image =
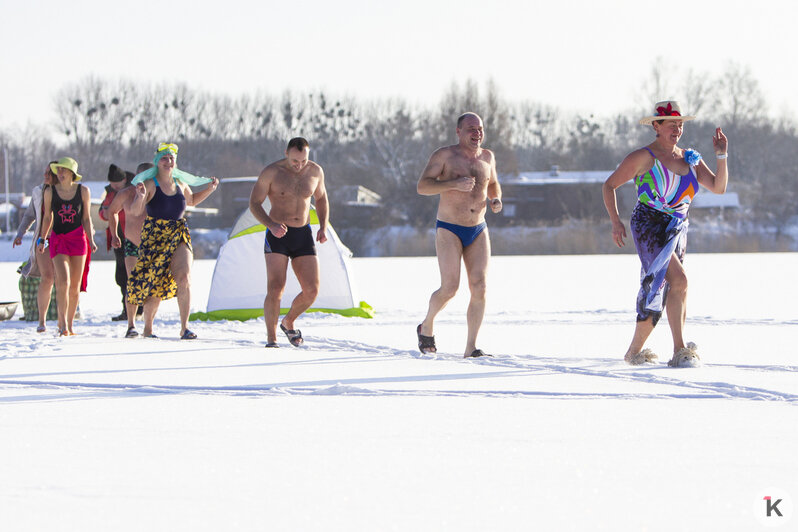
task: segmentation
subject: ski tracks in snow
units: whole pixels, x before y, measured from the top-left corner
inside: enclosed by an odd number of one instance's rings
[[[514,395],[583,398],[587,397],[652,399],[667,398],[743,399],[781,401],[798,404],[798,395],[760,387],[749,386],[720,381],[705,381],[700,379],[715,376],[720,372],[727,374],[735,371],[737,376],[746,371],[763,372],[796,373],[798,368],[793,366],[737,366],[728,364],[706,365],[700,368],[670,368],[664,363],[633,367],[627,365],[622,361],[604,358],[560,358],[531,355],[503,355],[474,359],[465,359],[460,356],[441,353],[423,354],[417,351],[397,349],[388,346],[372,345],[360,342],[325,339],[316,342],[325,349],[351,353],[356,352],[365,354],[413,358],[434,361],[446,361],[491,367],[500,367],[519,371],[534,380],[537,376],[544,378],[549,375],[576,375],[652,385],[656,387],[674,386],[684,389],[684,393],[665,392],[629,393],[567,392],[546,392],[530,390],[468,392],[450,392],[455,394]]]
[[[7,346],[0,360],[22,357],[50,358],[69,357],[134,357],[144,354],[165,357],[210,351],[236,352],[263,357],[263,364],[240,364],[231,360],[214,360],[219,363],[181,368],[186,370],[205,369],[235,369],[246,366],[338,364],[345,376],[347,363],[380,363],[390,359],[419,361],[415,374],[407,376],[384,375],[380,378],[321,379],[272,384],[223,386],[140,384],[105,382],[72,382],[58,378],[59,373],[40,373],[39,380],[32,374],[10,374],[0,369],[0,387],[11,389],[40,389],[44,393],[33,396],[27,392],[14,396],[21,400],[51,400],[56,397],[82,398],[136,393],[151,394],[216,394],[236,396],[303,395],[406,396],[466,396],[580,399],[591,398],[620,399],[717,399],[777,401],[798,404],[798,395],[777,389],[795,390],[793,378],[798,372],[795,366],[763,365],[707,364],[699,369],[669,368],[665,363],[631,367],[617,359],[593,355],[556,357],[520,353],[466,360],[459,354],[440,353],[422,354],[414,349],[401,349],[381,344],[310,335],[297,351],[304,356],[272,362],[267,359],[269,350],[262,349],[261,328],[234,338],[203,339],[187,342],[169,338],[159,339],[118,340],[116,329],[103,326],[82,337],[64,339],[23,333]],[[423,382],[427,385],[397,388],[397,383]],[[132,372],[134,369],[109,369],[108,374]],[[81,341],[82,353],[76,354],[71,344]],[[295,349],[287,346],[279,350],[288,355]],[[114,345],[126,347],[124,352],[114,351]],[[468,382],[470,387],[457,387],[457,382]],[[4,393],[1,402],[15,399]],[[580,379],[556,379],[563,376],[576,376]],[[496,386],[496,379],[502,379],[502,386]],[[181,367],[163,368],[177,371]],[[791,380],[785,385],[784,376]]]

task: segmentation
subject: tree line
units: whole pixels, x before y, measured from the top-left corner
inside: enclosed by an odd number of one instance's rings
[[[197,175],[236,176],[257,175],[264,165],[281,157],[288,137],[303,136],[311,141],[312,157],[324,167],[332,200],[339,185],[362,185],[377,192],[411,225],[426,225],[434,214],[435,203],[418,196],[414,186],[430,154],[437,147],[454,142],[455,117],[467,110],[479,113],[485,122],[485,146],[496,152],[500,175],[547,169],[556,164],[561,170],[612,170],[628,152],[651,141],[651,130],[637,124],[637,119],[649,113],[654,102],[678,95],[685,109],[700,117],[686,126],[681,145],[699,149],[712,164],[711,134],[721,124],[730,140],[731,188],[739,193],[748,217],[781,230],[795,211],[798,183],[790,174],[798,165],[798,131],[792,118],[770,119],[764,95],[749,68],[732,62],[718,75],[675,68],[658,59],[641,85],[639,97],[624,111],[610,116],[575,113],[533,101],[507,101],[493,81],[452,83],[437,105],[420,107],[399,99],[367,100],[333,96],[323,91],[285,92],[278,97],[265,92],[235,97],[201,92],[183,84],[146,85],[131,81],[90,78],[62,87],[55,100],[54,132],[33,127],[20,131],[0,131],[0,145],[9,152],[12,191],[27,192],[38,183],[46,161],[68,154],[79,161],[81,173],[91,179],[104,180],[110,162],[130,170],[151,159],[154,146],[165,140],[180,144],[179,166]]]

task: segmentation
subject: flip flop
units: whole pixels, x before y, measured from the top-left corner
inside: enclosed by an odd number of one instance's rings
[[[464,358],[474,358],[486,356],[488,357],[492,357],[492,355],[484,353],[481,349],[476,349],[470,354],[465,356],[467,357]]]
[[[267,342],[264,347],[267,348],[278,348],[280,347],[278,343],[276,342]]]
[[[139,334],[135,329],[133,326],[126,331],[125,338],[135,338],[139,336]]]
[[[152,334],[144,335],[142,336],[145,338],[149,338],[156,339],[160,338],[156,335],[151,333]]]
[[[289,341],[293,346],[297,347],[303,343],[304,341],[300,330],[296,329],[296,330],[290,329],[292,330],[287,329],[281,322],[280,326],[281,330],[285,333]]]
[[[426,336],[421,334],[421,323],[417,327],[418,346],[421,354],[436,353],[437,351],[434,336]]]
[[[37,328],[36,332],[38,333],[42,333],[46,332],[46,327],[44,326],[37,326]]]
[[[195,333],[188,329],[186,329],[180,339],[183,340],[189,340],[196,339],[197,335]]]

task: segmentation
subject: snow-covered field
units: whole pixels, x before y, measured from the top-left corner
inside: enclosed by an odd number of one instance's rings
[[[110,262],[94,262],[75,338],[59,339],[15,318],[0,325],[0,530],[171,530],[756,530],[769,525],[795,531],[792,506],[798,493],[798,313],[793,275],[798,269],[798,254],[687,255],[689,279],[687,338],[697,343],[705,366],[697,369],[668,369],[670,337],[664,320],[648,343],[663,359],[660,365],[630,368],[621,361],[633,329],[638,267],[636,256],[493,257],[489,281],[489,302],[479,346],[495,358],[464,361],[466,286],[441,315],[435,330],[440,351],[436,356],[419,355],[414,331],[438,282],[435,258],[354,259],[361,296],[379,312],[373,321],[315,314],[296,322],[307,338],[306,347],[265,350],[263,320],[191,324],[200,340],[179,342],[176,302],[163,303],[155,331],[162,339],[122,339],[126,327],[108,320],[121,309]],[[196,262],[193,309],[203,311],[214,261]],[[0,300],[18,300],[16,262],[0,262]],[[766,496],[772,496],[783,516],[765,517]]]

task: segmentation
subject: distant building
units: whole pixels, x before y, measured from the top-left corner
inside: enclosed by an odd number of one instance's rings
[[[359,226],[372,227],[385,225],[385,212],[381,196],[368,188],[358,185],[339,186],[332,192],[328,191],[336,227],[346,227]]]
[[[503,192],[503,209],[496,221],[500,225],[523,225],[531,222],[560,220],[566,218],[601,218],[607,216],[602,197],[602,186],[613,170],[595,171],[561,171],[554,165],[549,171],[523,172],[516,175],[507,174],[498,176]],[[723,195],[717,195],[701,189],[694,199],[690,215],[716,214],[729,209],[739,209],[740,205],[737,193],[729,192]],[[617,188],[618,207],[621,214],[628,217],[637,202],[636,189],[632,180]]]
[[[358,185],[348,185],[335,188],[335,192],[336,202],[343,205],[374,208],[382,206],[382,199],[380,195],[373,191],[365,187]]]
[[[248,177],[240,177],[220,178],[220,187],[216,190],[221,196],[220,222],[222,227],[232,227],[242,211],[248,208],[250,195],[258,176],[250,176]]]

